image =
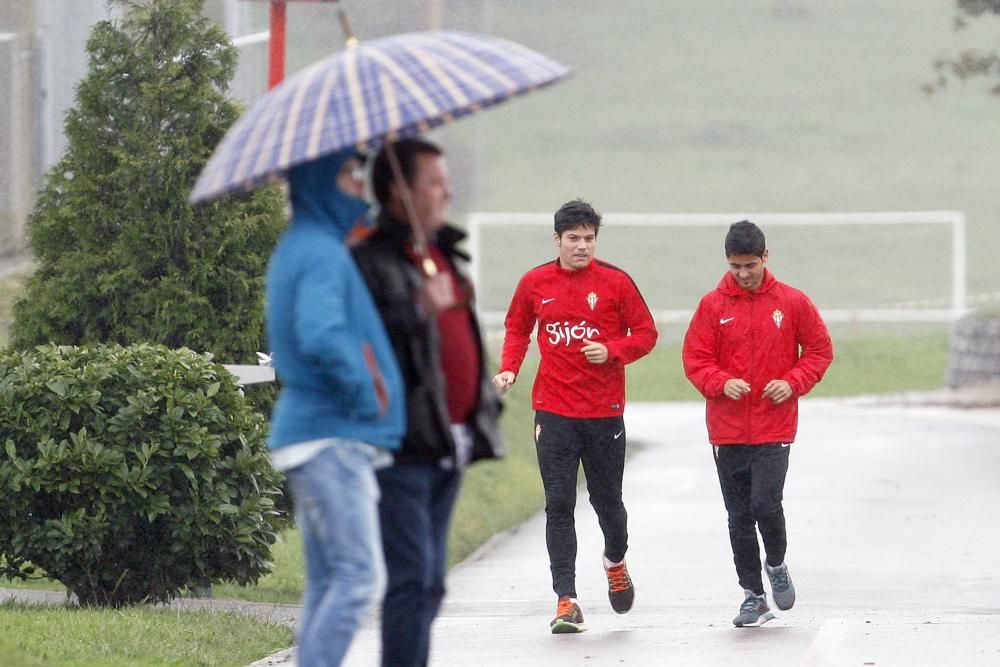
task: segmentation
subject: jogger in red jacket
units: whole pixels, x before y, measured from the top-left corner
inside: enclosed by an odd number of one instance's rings
[[[786,535],[782,501],[789,454],[797,429],[797,400],[820,381],[833,358],[832,344],[827,328],[814,304],[804,293],[775,279],[765,267],[768,257],[764,234],[752,221],[734,222],[726,236],[725,247],[729,270],[716,288],[701,299],[685,337],[682,352],[685,375],[707,400],[706,421],[727,513],[734,561],[745,598],[734,624],[738,626],[758,624],[773,618],[764,596],[757,533],[759,527],[766,553],[765,570],[770,578],[773,599],[780,610],[789,609],[794,604],[795,592],[785,563]]]
[[[621,269],[593,257],[601,216],[587,203],[577,199],[562,206],[554,217],[554,238],[560,258],[529,271],[520,279],[507,314],[500,370],[493,381],[502,392],[512,386],[524,358],[537,321],[541,360],[531,395],[535,412],[535,443],[546,500],[546,538],[554,590],[558,597],[556,616],[549,625],[553,633],[579,632],[585,629],[575,590],[576,536],[574,518],[578,468],[583,465],[591,501],[605,538],[604,567],[609,583],[609,600],[617,614],[630,611],[635,591],[624,560],[627,547],[627,514],[621,497],[626,442],[623,415],[625,399],[625,365],[645,356],[653,347],[658,336],[652,316],[632,279]]]

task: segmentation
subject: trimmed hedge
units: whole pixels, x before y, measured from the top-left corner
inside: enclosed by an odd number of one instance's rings
[[[206,355],[140,343],[129,347],[100,345],[95,347],[43,346],[29,351],[0,354],[0,545],[8,578],[27,578],[35,565],[76,595],[81,604],[114,606],[170,600],[184,588],[216,582],[252,584],[269,571],[270,547],[288,522],[274,507],[282,476],[270,466],[265,443],[265,418],[250,407],[230,374]]]

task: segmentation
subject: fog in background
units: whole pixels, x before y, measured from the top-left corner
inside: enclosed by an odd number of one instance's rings
[[[516,40],[563,62],[574,70],[572,79],[446,127],[432,135],[448,148],[456,194],[453,211],[457,219],[472,210],[553,212],[562,202],[580,195],[606,212],[844,211],[950,209],[966,211],[969,222],[970,294],[1000,290],[991,268],[1000,248],[995,230],[1000,222],[1000,97],[989,95],[985,79],[952,84],[943,92],[928,96],[921,87],[934,79],[933,59],[972,46],[994,48],[1000,35],[1000,21],[985,19],[958,34],[953,28],[954,6],[950,0],[839,0],[835,4],[804,0],[626,0],[621,2],[534,0],[488,1],[342,1],[360,39],[430,28],[481,31]],[[343,46],[334,6],[321,3],[289,3],[287,67],[291,73]],[[836,280],[836,257],[823,257],[823,238],[815,238],[817,268]],[[939,257],[913,258],[920,263],[950,261],[945,247]],[[257,3],[260,21],[266,26],[265,3]],[[878,261],[911,261],[905,256]]]
[[[953,0],[711,0],[625,0],[615,3],[592,0],[340,0],[361,40],[431,28],[487,32],[521,42],[570,66],[572,79],[442,128],[431,135],[447,148],[455,193],[452,214],[460,224],[471,211],[553,211],[566,200],[583,196],[604,212],[789,212],[804,211],[961,210],[969,217],[969,293],[1000,300],[992,266],[1000,251],[996,231],[1000,218],[1000,97],[989,95],[985,79],[952,84],[943,92],[928,96],[921,87],[934,79],[933,59],[973,46],[996,49],[1000,22],[988,16],[956,34]],[[287,76],[344,46],[334,3],[288,2]],[[16,21],[19,10],[32,5],[49,42],[66,42],[68,48],[31,67],[85,72],[80,50],[87,36],[51,33],[67,11],[89,12],[95,20],[109,16],[100,0],[1,0],[0,23]],[[269,3],[263,0],[206,0],[207,14],[244,34],[267,29]],[[939,255],[908,256],[904,247],[896,257],[872,256],[872,263],[910,262],[913,282],[932,280],[922,267],[950,261],[947,247]],[[73,92],[70,87],[42,91],[36,117],[61,115]],[[822,234],[810,239],[818,271],[837,281],[838,257],[826,256]],[[39,171],[57,158],[60,136],[45,139],[30,168]],[[548,240],[542,233],[499,251],[514,254]],[[22,130],[0,117],[15,148]],[[22,112],[16,123],[30,131],[30,114]]]

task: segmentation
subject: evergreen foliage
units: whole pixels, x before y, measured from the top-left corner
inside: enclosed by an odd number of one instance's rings
[[[274,506],[282,476],[271,467],[265,443],[265,419],[248,404],[231,375],[207,357],[185,349],[140,344],[127,347],[100,345],[81,347],[47,345],[28,352],[13,351],[0,355],[0,495],[0,549],[6,577],[27,578],[35,565],[74,592],[81,604],[114,606],[170,600],[184,588],[215,582],[250,584],[269,571],[270,548],[289,521]]]
[[[216,144],[240,111],[224,94],[235,70],[236,52],[224,31],[201,16],[202,0],[127,0],[124,20],[97,23],[87,45],[90,72],[77,88],[75,108],[68,112],[65,128],[68,146],[63,158],[50,170],[27,226],[38,267],[15,306],[11,336],[13,348],[26,349],[49,342],[68,344],[149,342],[207,352],[224,363],[255,363],[263,334],[263,280],[267,259],[284,224],[283,201],[274,186],[194,208],[186,202],[189,191]]]

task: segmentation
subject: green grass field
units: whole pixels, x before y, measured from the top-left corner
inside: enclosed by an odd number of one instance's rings
[[[768,267],[782,280],[805,291],[821,309],[949,308],[951,304],[952,276],[951,248],[952,226],[944,223],[917,223],[906,225],[881,225],[765,226],[770,249]],[[608,214],[598,238],[597,256],[626,270],[639,286],[651,311],[693,311],[702,295],[716,285],[727,268],[723,247],[726,224],[645,225],[622,221]],[[537,224],[504,226],[502,222],[479,225],[479,246],[471,250],[478,256],[479,308],[502,318],[521,273],[554,257],[551,213]],[[816,238],[822,238],[823,254],[818,257],[812,245]],[[897,253],[906,257],[901,261],[885,261]]]
[[[554,211],[562,202],[580,195],[605,212],[763,212],[957,209],[969,215],[969,289],[986,307],[999,304],[991,265],[1000,252],[995,176],[1000,170],[1000,99],[986,95],[984,85],[955,86],[929,98],[919,88],[932,78],[932,59],[975,43],[994,49],[996,25],[953,34],[950,0],[847,0],[823,4],[806,0],[628,0],[624,3],[487,0],[475,3],[444,3],[443,28],[485,31],[514,39],[555,57],[575,69],[569,81],[446,128],[434,135],[448,148],[458,221],[471,211]],[[186,613],[45,611],[0,605],[0,663],[7,665],[174,664],[245,664],[251,660],[246,639],[260,637],[257,656],[292,641],[286,629],[262,628],[247,620],[217,620]],[[828,233],[792,234],[765,229],[772,242],[772,264],[778,276],[812,290],[821,307],[845,307],[941,296],[949,267],[948,249],[935,232],[913,228],[884,237],[840,238]],[[458,562],[494,533],[520,521],[541,507],[528,406],[529,372],[512,391],[502,423],[511,452],[503,462],[479,464],[470,470],[456,510],[450,560]],[[940,388],[949,350],[946,330],[898,327],[845,328],[835,333],[836,361],[813,396],[836,396]],[[608,225],[599,254],[631,271],[657,304],[708,290],[724,269],[716,238],[657,238]],[[630,401],[700,400],[681,374],[678,347],[683,325],[666,329],[661,347],[630,369],[628,392]],[[325,3],[292,3],[289,12],[289,73],[342,46],[335,15]],[[292,530],[274,550],[275,572],[250,589],[217,586],[216,595],[296,603],[304,581],[298,535]],[[501,305],[532,256],[550,257],[547,233],[538,238],[515,234],[491,248],[501,272],[479,288]],[[427,27],[425,3],[369,3],[346,5],[361,38]],[[9,300],[17,286],[0,284],[0,342],[5,342]]]
[[[60,666],[65,667],[128,667],[156,665],[242,667],[288,646],[292,641],[292,632],[288,627],[230,614],[204,611],[170,611],[140,608],[117,610],[82,609],[43,605],[29,605],[0,602],[0,625],[4,630],[0,639],[0,663],[6,667]]]
[[[928,97],[921,87],[934,78],[933,59],[974,45],[994,50],[1000,21],[986,18],[959,34],[952,29],[952,0],[846,0],[822,3],[805,0],[639,0],[563,3],[528,0],[485,1],[445,4],[441,28],[488,32],[519,41],[567,64],[575,71],[568,81],[448,126],[433,134],[449,149],[456,219],[471,211],[553,212],[562,202],[580,195],[605,212],[653,212],[962,210],[968,214],[970,293],[991,294],[997,290],[991,264],[1000,251],[995,174],[1000,172],[1000,98],[987,94],[987,81],[975,80]],[[948,263],[947,249],[913,263],[909,241],[895,246],[858,244],[849,251],[827,245],[825,233],[803,239],[812,258],[809,271],[832,283],[875,289],[885,271],[904,271],[914,286],[936,292],[940,263]],[[333,11],[317,2],[289,8],[289,73],[324,56],[343,45]],[[424,3],[400,4],[387,13],[382,2],[345,5],[360,38],[427,28],[429,17]],[[503,256],[520,259],[535,252],[537,241],[521,238],[495,250]],[[774,244],[775,260],[792,253],[793,239]],[[685,261],[700,267],[716,260],[699,252]],[[663,267],[675,279],[689,267],[672,263]],[[628,268],[634,257],[606,255]],[[788,266],[782,276],[792,281],[799,270]]]

